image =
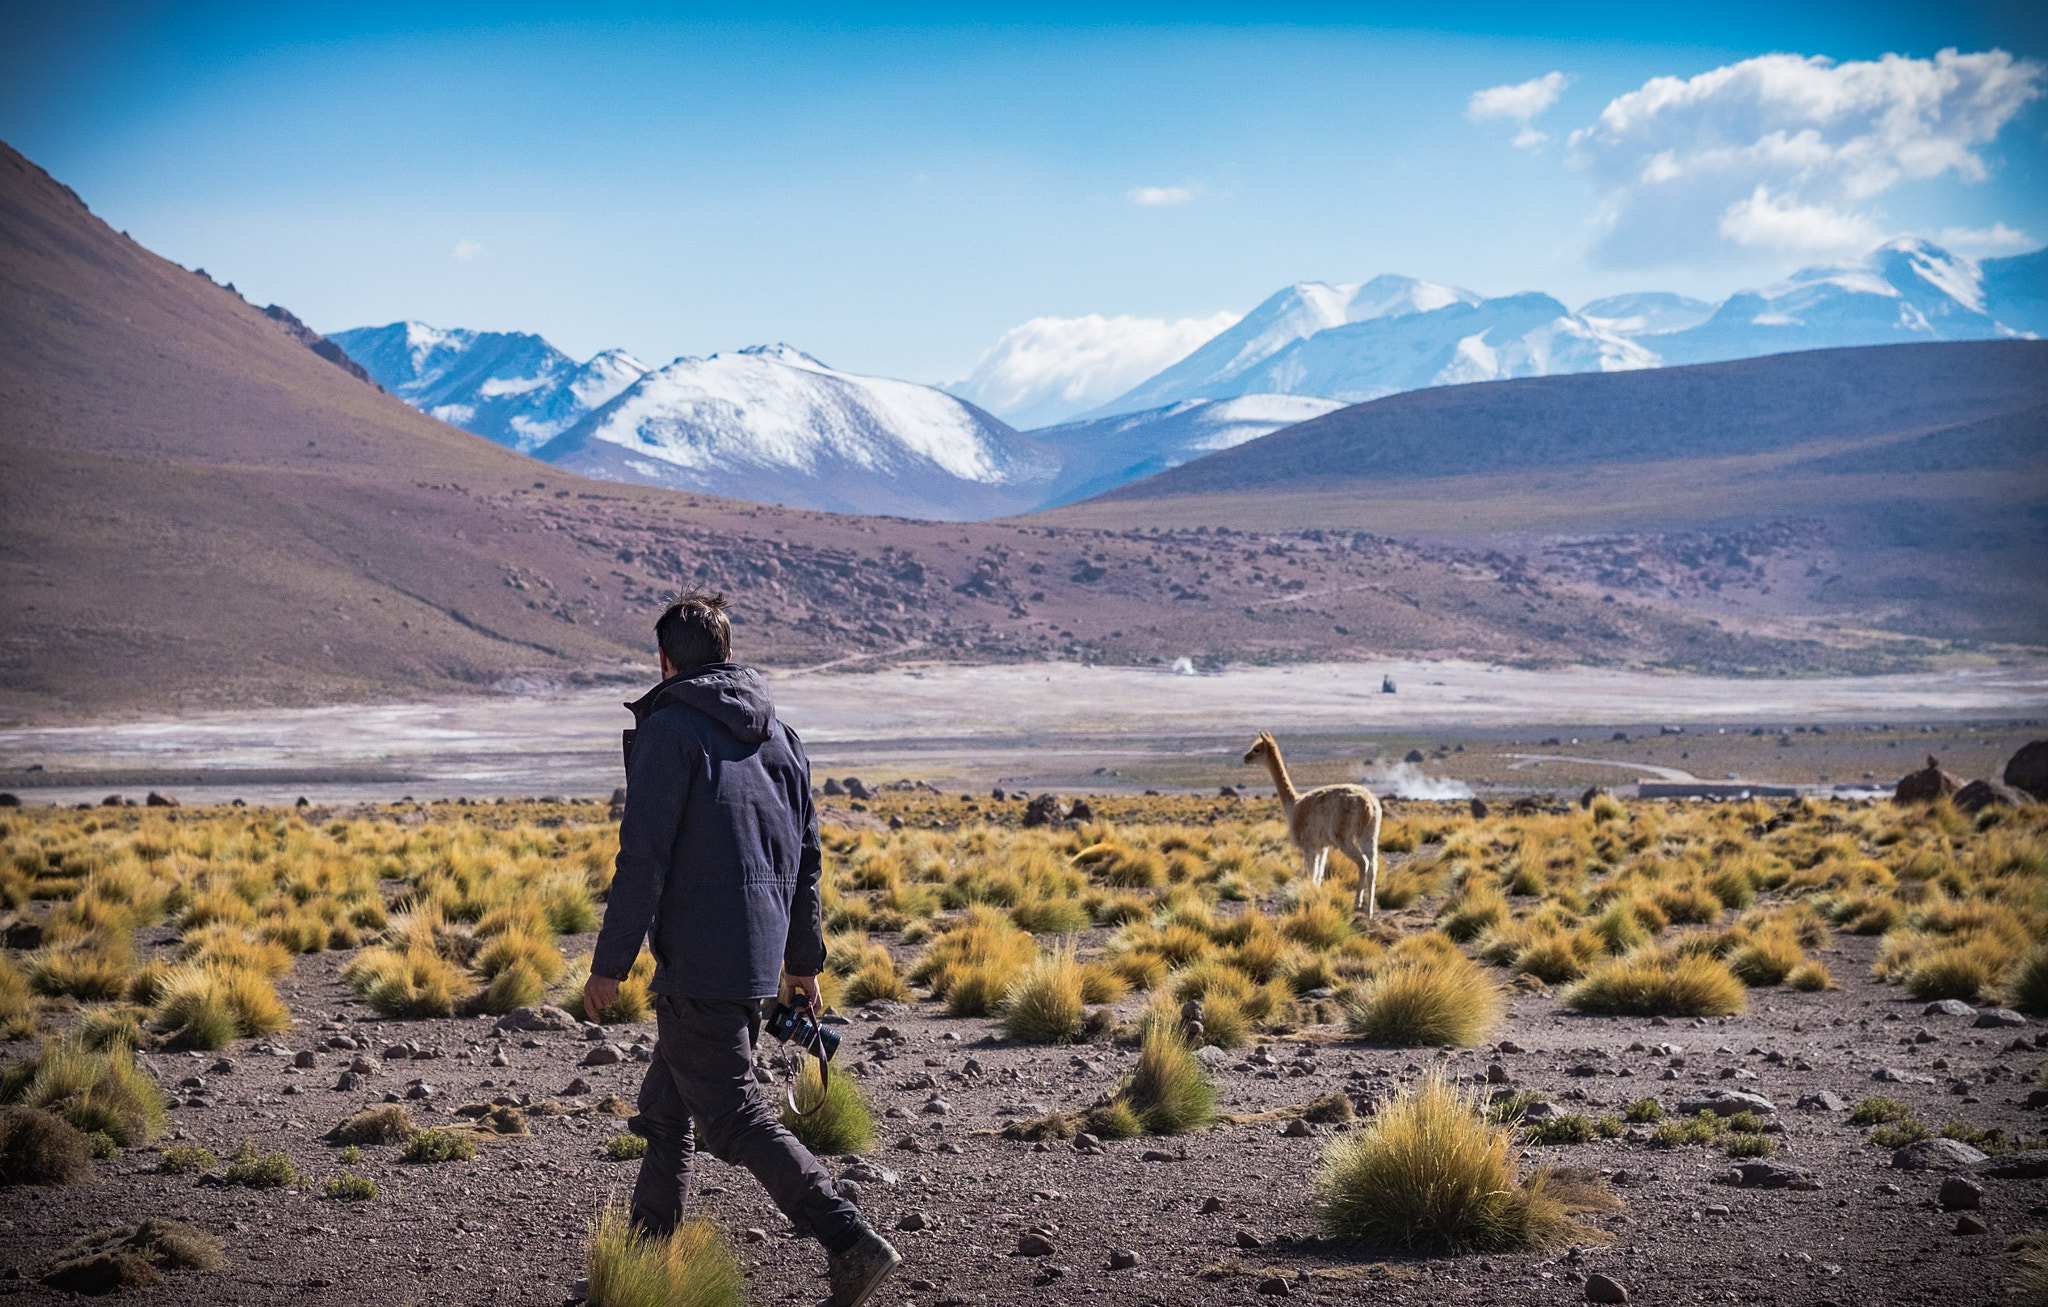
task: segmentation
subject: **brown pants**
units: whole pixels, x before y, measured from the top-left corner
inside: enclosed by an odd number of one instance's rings
[[[815,1236],[831,1251],[841,1251],[859,1236],[858,1210],[838,1193],[833,1180],[810,1152],[785,1128],[755,1079],[752,1058],[761,1015],[757,1001],[711,1001],[654,995],[659,1040],[628,1128],[649,1141],[633,1195],[633,1221],[651,1234],[665,1234],[680,1221],[692,1155],[699,1149],[724,1162],[750,1170],[799,1233]]]

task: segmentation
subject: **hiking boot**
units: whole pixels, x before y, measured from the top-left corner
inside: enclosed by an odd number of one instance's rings
[[[831,1296],[819,1307],[861,1307],[881,1286],[901,1262],[901,1257],[895,1248],[862,1222],[859,1240],[843,1252],[829,1254],[827,1275],[831,1288]]]

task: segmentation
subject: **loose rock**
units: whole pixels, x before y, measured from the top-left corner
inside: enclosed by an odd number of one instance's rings
[[[1108,1261],[1109,1270],[1127,1270],[1136,1268],[1142,1264],[1143,1259],[1134,1249],[1121,1248],[1110,1251]]]
[[[1033,1232],[1027,1232],[1019,1236],[1017,1247],[1017,1255],[1027,1257],[1037,1257],[1048,1256],[1055,1252],[1055,1245],[1046,1236]]]
[[[1626,1303],[1630,1301],[1630,1295],[1628,1289],[1613,1279],[1603,1274],[1595,1273],[1588,1276],[1585,1288],[1586,1301],[1601,1303]]]
[[[599,1066],[616,1064],[624,1061],[626,1056],[625,1051],[615,1044],[603,1043],[592,1047],[579,1064],[585,1066]]]
[[[1950,1210],[1976,1210],[1981,1209],[1984,1190],[1982,1186],[1960,1176],[1949,1176],[1942,1182],[1937,1197],[1943,1208]]]
[[[1978,1010],[1974,1024],[1975,1028],[2005,1028],[2025,1026],[2029,1022],[2025,1016],[2013,1010],[2000,1008]]]
[[[1914,1142],[1894,1151],[1891,1165],[1896,1169],[1912,1171],[1943,1170],[1972,1165],[1987,1160],[1985,1154],[1961,1141],[1945,1138],[1934,1138]]]

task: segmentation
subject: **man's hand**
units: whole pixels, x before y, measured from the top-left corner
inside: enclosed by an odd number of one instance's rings
[[[785,972],[782,977],[781,986],[782,995],[785,1002],[789,1002],[793,995],[800,994],[807,997],[813,1013],[821,1015],[825,1009],[816,976],[796,976]]]
[[[594,1023],[599,1022],[601,1012],[618,999],[621,981],[593,973],[589,977],[584,988],[583,1006],[589,1020]]]

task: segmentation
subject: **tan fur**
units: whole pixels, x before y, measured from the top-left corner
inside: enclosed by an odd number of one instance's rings
[[[1322,883],[1330,850],[1339,849],[1358,866],[1360,872],[1354,912],[1364,911],[1369,918],[1376,914],[1376,893],[1379,864],[1378,844],[1382,817],[1381,802],[1363,785],[1335,784],[1298,794],[1287,774],[1277,741],[1268,733],[1261,733],[1242,759],[1246,765],[1263,760],[1271,775],[1284,810],[1292,839],[1304,857],[1304,872],[1316,886]]]

